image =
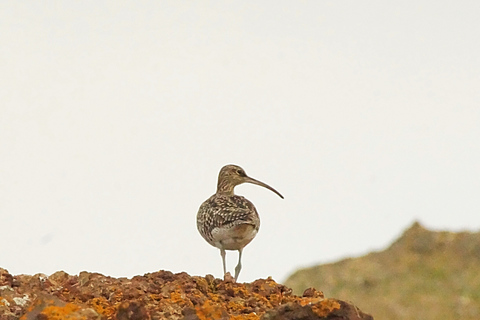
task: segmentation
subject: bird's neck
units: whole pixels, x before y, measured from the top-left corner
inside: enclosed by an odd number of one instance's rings
[[[220,194],[228,196],[233,196],[234,194],[234,189],[235,185],[232,184],[227,182],[228,181],[219,181],[217,185],[217,194]]]

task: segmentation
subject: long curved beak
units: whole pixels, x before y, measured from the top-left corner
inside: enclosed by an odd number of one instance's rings
[[[255,179],[251,178],[247,176],[246,178],[245,176],[245,180],[244,182],[255,184],[266,188],[277,194],[277,195],[283,199],[285,198],[277,191],[275,189],[264,183]]]

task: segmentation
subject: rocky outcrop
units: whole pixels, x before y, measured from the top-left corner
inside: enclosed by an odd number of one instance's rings
[[[307,289],[302,296],[293,295],[291,289],[274,281],[270,278],[257,280],[251,283],[235,283],[228,274],[225,280],[217,279],[210,275],[203,277],[190,276],[185,273],[174,274],[165,270],[131,278],[133,279],[108,277],[97,273],[82,272],[77,276],[60,271],[48,276],[41,274],[12,276],[6,269],[0,269],[0,320],[49,320],[72,319],[96,320],[113,319],[123,320],[132,319],[170,319],[203,320],[209,319],[252,320],[258,319],[269,320],[294,319],[374,319],[349,303],[334,299],[325,298],[322,292],[312,289]]]

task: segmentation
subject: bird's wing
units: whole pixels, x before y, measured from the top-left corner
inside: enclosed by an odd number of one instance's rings
[[[250,223],[256,226],[255,219],[258,219],[258,215],[255,208],[251,202],[244,198],[239,196],[233,197],[213,197],[204,202],[200,208],[197,217],[197,226],[199,229],[200,233],[209,236],[214,229],[224,227],[232,227],[241,224]]]

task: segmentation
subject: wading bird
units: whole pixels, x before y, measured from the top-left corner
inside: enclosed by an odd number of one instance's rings
[[[226,165],[220,170],[216,193],[208,199],[201,205],[197,214],[197,227],[199,232],[206,241],[213,246],[220,249],[223,265],[224,274],[226,274],[225,250],[236,250],[240,253],[238,263],[235,269],[235,280],[237,280],[242,267],[241,262],[242,252],[244,247],[253,240],[259,230],[260,222],[259,216],[253,204],[245,198],[234,194],[234,187],[243,183],[252,183],[266,188],[274,192],[283,199],[283,196],[277,191],[268,185],[262,182],[247,176],[245,172],[241,167],[234,165]]]

